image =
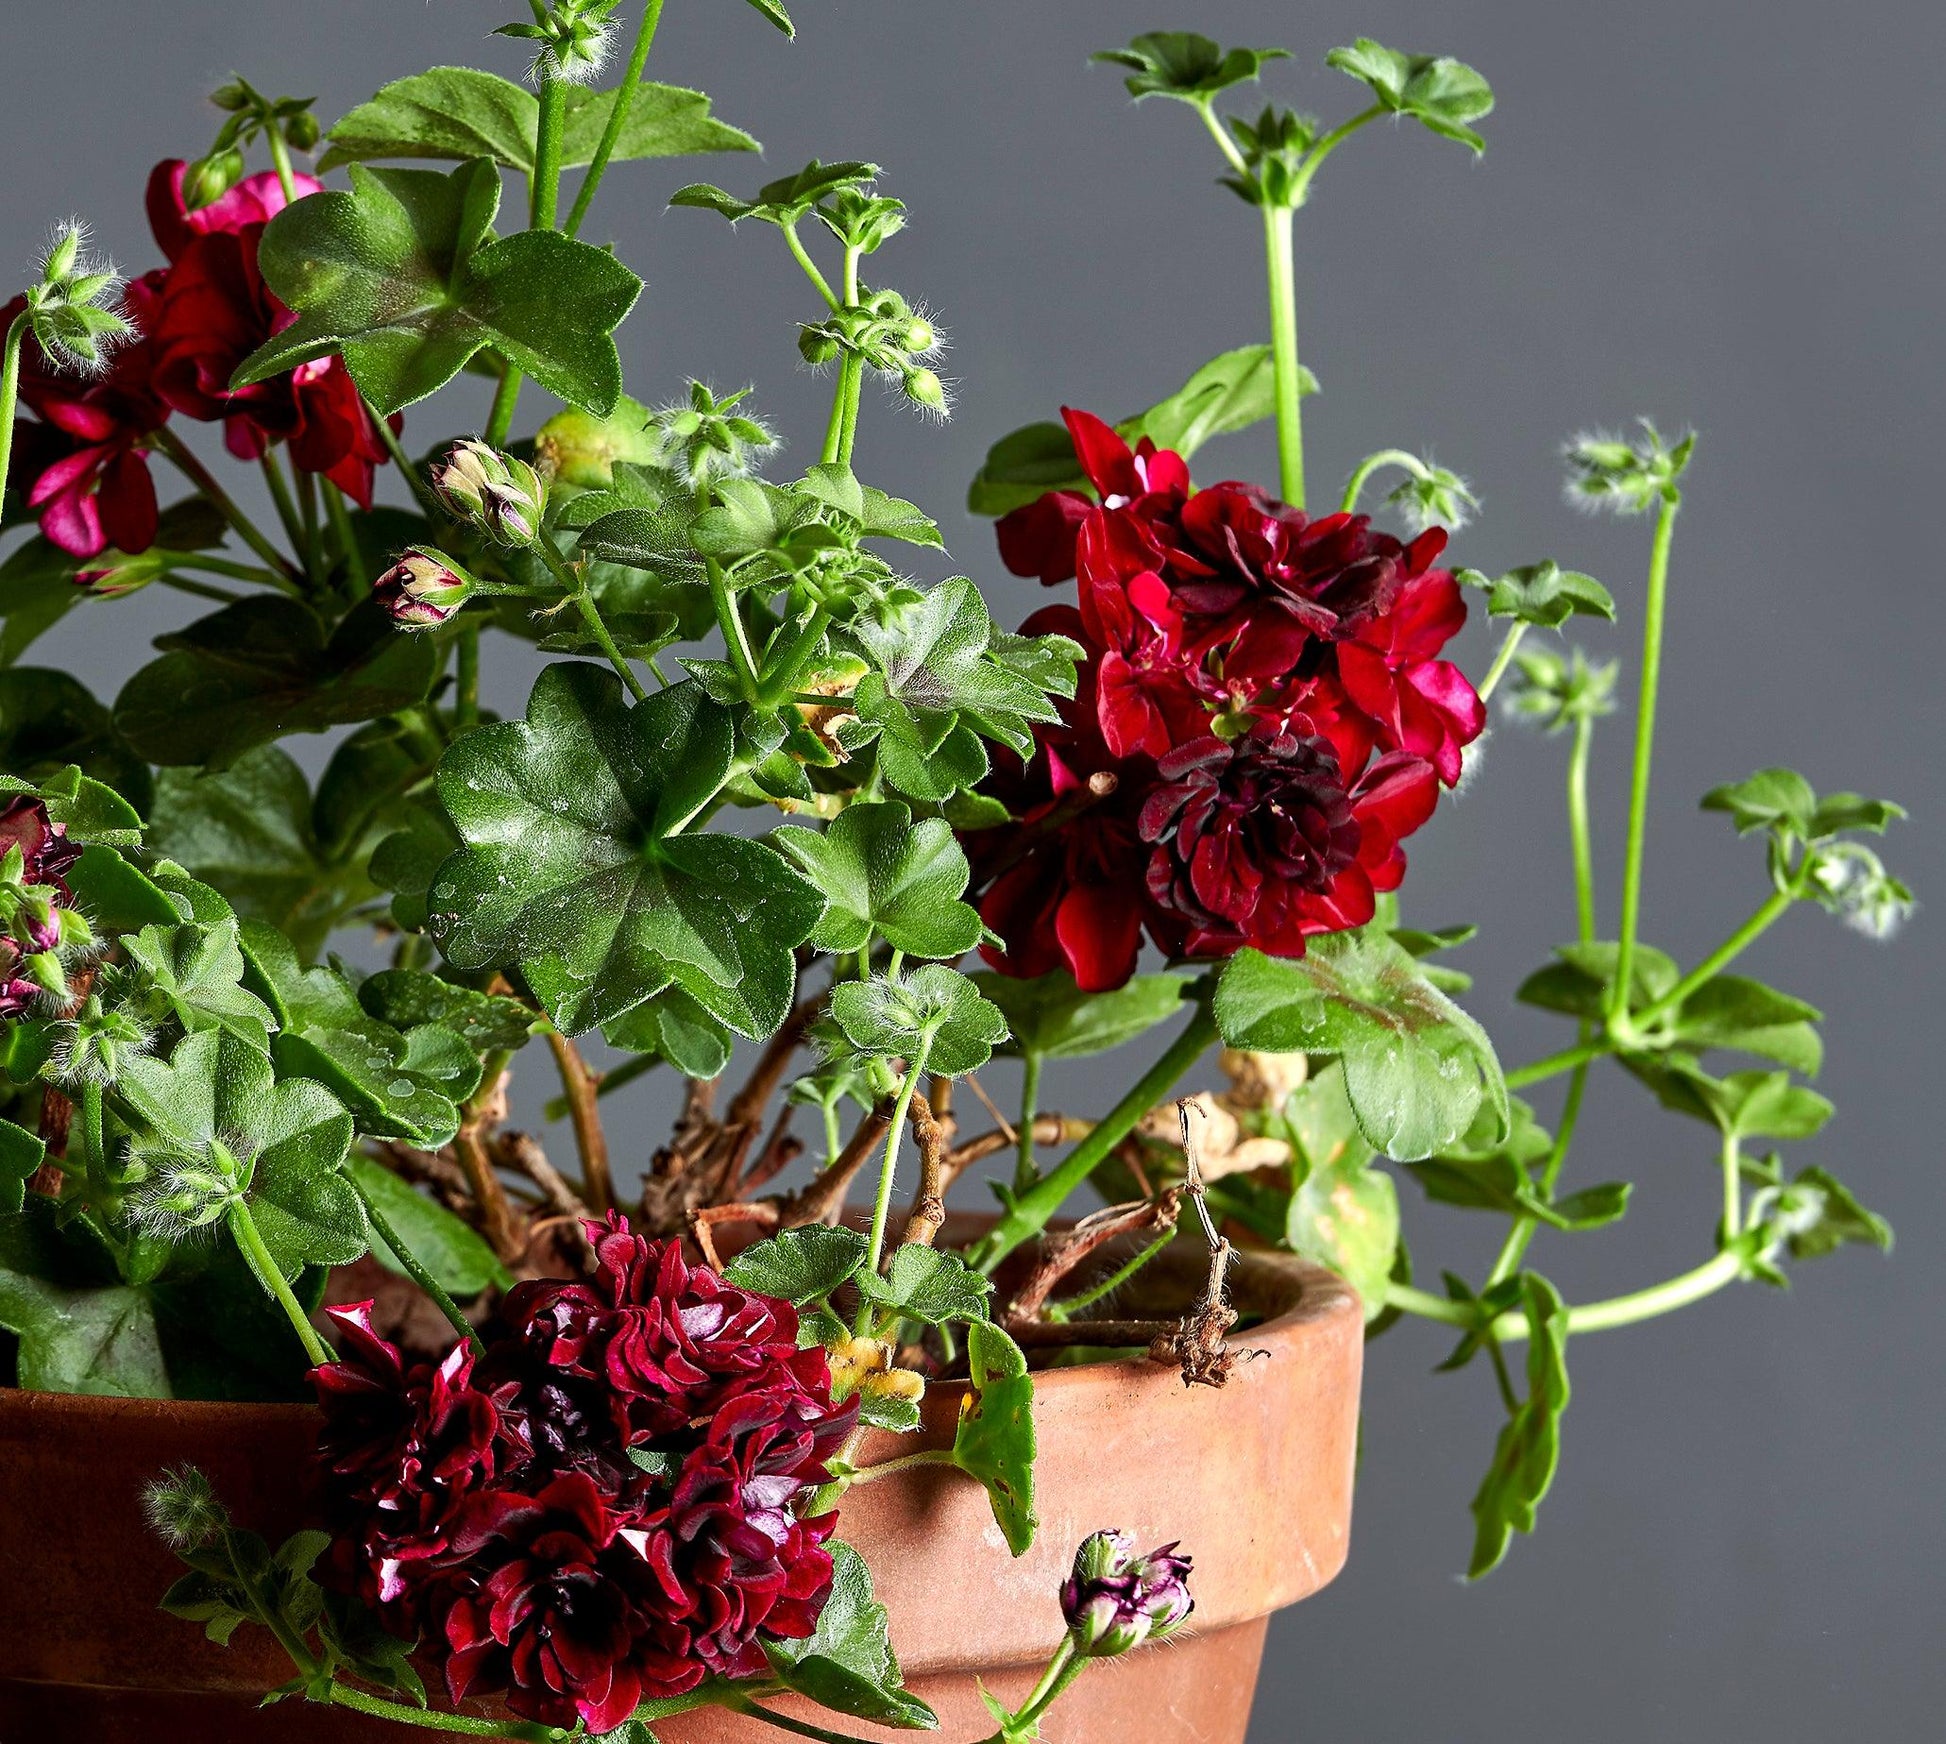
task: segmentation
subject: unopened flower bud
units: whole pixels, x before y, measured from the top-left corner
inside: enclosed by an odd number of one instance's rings
[[[930,368],[918,367],[906,371],[902,377],[904,392],[908,398],[923,408],[943,415],[948,407],[944,383],[938,374]]]
[[[245,177],[247,166],[242,151],[232,148],[214,152],[207,157],[191,163],[185,170],[182,183],[182,196],[187,210],[194,211],[212,204]]]
[[[449,621],[473,592],[473,583],[439,554],[414,548],[405,554],[374,583],[374,593],[397,625],[409,629],[430,629]]]
[[[65,1028],[57,1040],[54,1058],[58,1080],[68,1085],[112,1082],[131,1059],[145,1053],[153,1041],[153,1031],[134,1014],[124,1009],[100,1009],[91,999],[89,1008]]]
[[[308,152],[317,145],[320,135],[320,126],[316,117],[308,108],[291,115],[284,123],[284,133],[287,143],[294,149]]]
[[[805,362],[815,367],[827,364],[837,359],[841,350],[841,341],[824,325],[804,325],[799,329],[798,348]]]
[[[539,533],[546,502],[546,489],[535,469],[524,461],[501,453],[484,442],[468,439],[457,444],[432,474],[433,488],[454,518],[466,521],[497,542],[509,545],[531,545]]]
[[[908,324],[902,337],[905,349],[912,354],[922,354],[932,351],[939,343],[939,336],[933,324],[921,315],[915,318]]]
[[[1177,1554],[1175,1543],[1138,1556],[1127,1533],[1110,1531],[1093,1534],[1078,1550],[1071,1577],[1062,1587],[1061,1604],[1076,1651],[1085,1657],[1102,1658],[1121,1655],[1148,1641],[1160,1639],[1180,1626],[1194,1608],[1188,1585],[1192,1559]]]
[[[132,557],[110,552],[93,565],[77,570],[72,579],[75,586],[99,598],[120,598],[139,590],[169,571],[171,555],[159,547],[152,547],[150,551]]]
[[[179,1552],[196,1550],[210,1543],[229,1527],[229,1517],[206,1475],[193,1465],[165,1472],[143,1489],[143,1507],[150,1526],[172,1550]]]
[[[242,80],[238,79],[219,87],[210,94],[209,100],[216,107],[227,112],[239,112],[249,107],[253,99],[249,88]]]

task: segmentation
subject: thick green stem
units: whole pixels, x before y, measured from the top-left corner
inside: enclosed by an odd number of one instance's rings
[[[614,97],[608,119],[563,229],[569,237],[577,236],[613,156],[637,94],[656,33],[664,0],[648,0],[627,64]]]
[[[310,1322],[265,1244],[245,1201],[239,1198],[231,1202],[226,1217],[227,1225],[259,1282],[284,1310],[314,1366],[326,1366],[334,1360],[333,1354]]]
[[[1723,1203],[1721,1240],[1726,1244],[1740,1234],[1742,1217],[1741,1145],[1735,1134],[1727,1134],[1723,1137],[1720,1151]]]
[[[806,249],[792,222],[780,226],[793,256],[833,313],[840,313],[844,306]]]
[[[1349,477],[1341,503],[1341,512],[1349,514],[1355,511],[1366,485],[1375,473],[1387,466],[1397,466],[1423,479],[1427,470],[1419,458],[1407,451],[1395,448],[1382,450],[1367,457]]]
[[[1505,1074],[1505,1083],[1510,1090],[1519,1089],[1572,1069],[1612,1051],[1614,1044],[1605,1038],[1579,1042],[1573,1046]]]
[[[533,548],[573,602],[592,636],[637,702],[647,699],[646,689],[616,644],[587,588],[584,578],[576,574],[547,537],[543,536],[535,541]]]
[[[1273,355],[1274,384],[1281,495],[1291,506],[1302,509],[1305,503],[1304,464],[1293,250],[1293,212],[1290,207],[1266,205],[1263,210]]]
[[[539,115],[534,167],[530,184],[530,230],[552,229],[556,227],[567,85],[553,69],[550,61],[543,57],[539,78]]]
[[[497,388],[482,438],[490,447],[503,448],[508,441],[523,382],[522,372],[510,362],[503,359],[504,368]]]
[[[11,454],[18,408],[19,380],[23,345],[30,328],[30,315],[24,308],[8,327],[4,344],[4,359],[0,361],[0,497],[4,496],[10,475]]]
[[[794,1735],[819,1741],[823,1744],[868,1744],[855,1735],[838,1732],[797,1720],[762,1705],[740,1692],[726,1695],[722,1700],[721,1705]]]
[[[380,1211],[354,1172],[346,1170],[343,1177],[359,1200],[369,1222],[408,1275],[436,1305],[462,1340],[468,1344],[475,1357],[484,1357],[487,1348],[477,1331],[445,1289],[418,1259]]]
[[[1610,997],[1610,1016],[1625,1016],[1631,995],[1631,978],[1640,917],[1641,882],[1665,616],[1670,550],[1681,496],[1673,487],[1665,489],[1658,510],[1649,570],[1643,634],[1643,643],[1615,978]]]
[[[306,543],[304,526],[288,482],[273,450],[267,450],[259,464],[280,523],[291,546],[298,555],[301,568],[311,580],[316,580],[314,554]]]
[[[1094,1285],[1072,1296],[1049,1302],[1044,1309],[1045,1318],[1058,1322],[1070,1321],[1082,1310],[1117,1292],[1174,1241],[1178,1230],[1173,1225],[1106,1277]]]
[[[1068,1636],[1055,1651],[1041,1678],[1014,1718],[1032,1727],[1054,1702],[1085,1668],[1087,1662],[1076,1653],[1072,1636]]]
[[[1023,1077],[1019,1118],[1017,1126],[1018,1150],[1014,1189],[1017,1194],[1027,1191],[1040,1178],[1035,1153],[1033,1130],[1038,1114],[1039,1092],[1043,1061],[1039,1052],[1030,1050],[1023,1055]]]
[[[953,1450],[943,1448],[913,1452],[851,1472],[848,1477],[849,1486],[858,1487],[901,1472],[933,1465],[954,1465]]]
[[[1358,130],[1391,112],[1381,104],[1376,104],[1355,115],[1322,137],[1307,154],[1293,180],[1289,201],[1292,207],[1302,206],[1308,198],[1309,185],[1328,156]]]
[[[286,204],[295,203],[298,198],[293,167],[287,144],[277,123],[273,121],[263,129],[273,164]]]
[[[1148,1111],[1157,1105],[1217,1038],[1215,1019],[1206,1005],[1199,1007],[1177,1039],[1110,1112],[1081,1140],[1063,1161],[1008,1207],[990,1232],[973,1249],[968,1262],[989,1275],[1015,1247],[1036,1236]]]
[[[238,507],[210,472],[173,431],[165,427],[153,433],[150,440],[201,492],[239,536],[282,581],[287,591],[294,590],[302,578],[289,561]]]
[[[492,1720],[438,1712],[380,1698],[333,1681],[329,1691],[329,1703],[349,1710],[419,1728],[475,1737],[526,1741],[530,1744],[553,1744],[569,1735],[565,1731],[541,1724],[510,1720]]]
[[[83,1164],[90,1184],[102,1184],[105,1180],[105,1151],[103,1109],[103,1087],[97,1082],[85,1082],[81,1089],[79,1104]]]
[[[1630,1014],[1630,1022],[1638,1030],[1678,1009],[1698,988],[1722,970],[1790,909],[1797,898],[1795,889],[1773,892],[1731,936],[1686,974],[1664,995],[1640,1011]]]
[[[912,1098],[924,1074],[926,1061],[932,1047],[933,1030],[924,1030],[916,1057],[909,1062],[894,1107],[886,1139],[863,1272],[873,1273],[878,1269],[883,1253],[899,1150]],[[857,1329],[861,1336],[869,1330],[875,1312],[869,1301],[861,1307]]]
[[[1567,1331],[1578,1334],[1615,1329],[1666,1314],[1696,1302],[1740,1278],[1746,1262],[1742,1253],[1725,1251],[1699,1267],[1641,1291],[1567,1309]],[[1512,1309],[1496,1318],[1489,1328],[1479,1328],[1477,1311],[1466,1302],[1454,1301],[1404,1284],[1387,1284],[1384,1302],[1406,1313],[1450,1325],[1479,1330],[1501,1343],[1516,1342],[1530,1336],[1526,1312]]]
[[[1588,776],[1594,721],[1589,715],[1577,718],[1568,771],[1567,804],[1575,879],[1578,934],[1581,944],[1588,945],[1595,941],[1597,923],[1588,791]]]
[[[755,703],[759,695],[760,685],[753,655],[725,573],[720,564],[710,559],[706,565],[708,581],[719,629],[725,641],[726,650],[739,676],[746,700]]]
[[[1478,694],[1483,702],[1489,700],[1515,655],[1523,639],[1528,626],[1523,622],[1516,622],[1509,629],[1496,656],[1478,689]]]

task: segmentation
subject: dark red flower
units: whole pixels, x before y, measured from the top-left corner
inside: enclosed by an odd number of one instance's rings
[[[26,503],[39,511],[40,530],[55,545],[75,556],[91,557],[112,546],[134,555],[150,548],[158,525],[158,502],[144,446],[146,438],[166,422],[170,408],[156,395],[152,381],[155,355],[152,339],[165,274],[153,271],[125,287],[122,306],[137,336],[110,352],[107,371],[91,377],[53,368],[31,335],[23,343],[20,397],[42,422],[22,429],[22,476],[33,475],[25,490]],[[25,305],[19,298],[0,310],[0,322],[11,323]]]
[[[1189,472],[1182,457],[1143,436],[1133,448],[1111,427],[1090,413],[1064,407],[1062,413],[1079,463],[1105,509],[1131,508],[1141,517],[1168,513],[1179,505],[1189,490]],[[1003,561],[1014,574],[1039,577],[1045,585],[1055,585],[1076,575],[1076,534],[1097,506],[1079,492],[1053,491],[1002,518],[996,527]]]
[[[1437,789],[1431,766],[1417,760],[1382,760],[1348,793],[1329,742],[1259,728],[1233,743],[1212,736],[1174,751],[1158,765],[1160,783],[1147,798],[1140,817],[1141,834],[1154,845],[1147,871],[1147,889],[1157,911],[1153,928],[1174,953],[1194,957],[1227,955],[1246,945],[1274,955],[1301,956],[1307,935],[1365,925],[1375,913],[1375,891],[1395,887],[1405,868],[1397,841],[1430,817]]]
[[[1372,723],[1382,745],[1430,760],[1449,787],[1460,779],[1463,748],[1479,736],[1486,723],[1485,704],[1458,667],[1435,656],[1463,625],[1467,611],[1458,585],[1447,570],[1429,570],[1406,581],[1391,612],[1364,624],[1353,638],[1337,646],[1338,670],[1346,696]]]
[[[170,263],[155,332],[155,387],[162,399],[188,417],[224,424],[226,446],[238,459],[259,460],[276,442],[286,442],[295,466],[324,476],[362,506],[370,507],[375,468],[387,458],[385,444],[339,357],[311,361],[284,375],[233,392],[229,384],[237,366],[295,317],[265,285],[256,261],[263,226],[285,206],[281,182],[269,172],[246,178],[209,206],[190,210],[183,199],[184,162],[166,159],[151,173],[147,201],[152,228]],[[301,175],[295,181],[300,197],[319,191],[322,184]]]
[[[0,873],[8,874],[0,885],[6,908],[0,916],[0,1021],[17,1019],[43,1000],[47,989],[30,975],[25,959],[58,949],[62,938],[59,911],[71,899],[64,875],[80,856],[81,847],[68,839],[63,826],[51,820],[44,802],[31,796],[17,794],[0,807]],[[54,975],[48,984],[59,987],[62,977]]]

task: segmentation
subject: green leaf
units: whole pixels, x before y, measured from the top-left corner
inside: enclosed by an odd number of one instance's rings
[[[1763,829],[1785,829],[1800,837],[1810,837],[1817,808],[1817,797],[1809,782],[1793,770],[1769,767],[1737,783],[1722,785],[1707,792],[1700,803],[1703,810],[1728,813],[1739,835]]]
[[[18,1337],[17,1376],[19,1387],[35,1391],[164,1399],[171,1394],[150,1299],[143,1289],[122,1285],[99,1288],[67,1288],[0,1266],[0,1325]]]
[[[938,818],[914,824],[908,806],[889,801],[852,804],[821,833],[797,826],[780,827],[771,838],[817,887],[827,906],[810,941],[820,950],[840,954],[856,954],[877,934],[899,950],[918,958],[956,959],[978,944],[983,929],[977,912],[960,899],[970,877],[968,862],[950,826]]]
[[[369,602],[349,614],[330,634],[306,606],[285,597],[251,597],[157,639],[162,655],[135,673],[116,699],[115,725],[140,754],[154,763],[224,768],[257,746],[293,733],[312,733],[400,711],[424,700],[436,673],[439,658],[430,638],[400,634],[382,609]]]
[[[427,895],[439,869],[462,844],[439,805],[431,800],[414,804],[406,811],[403,827],[382,839],[374,850],[369,867],[371,879],[380,889],[394,892],[391,909],[393,921],[405,932],[425,932],[428,924]]]
[[[438,67],[384,85],[373,98],[349,111],[328,131],[329,148],[318,164],[321,173],[355,162],[388,159],[424,159],[464,162],[484,157],[526,175],[533,173],[540,103],[533,93],[505,79],[473,68]],[[612,161],[758,149],[749,135],[711,118],[709,99],[700,92],[645,81],[636,91]],[[589,164],[618,92],[567,86],[561,148],[563,168]]]
[[[1509,1216],[1528,1216],[1562,1231],[1586,1231],[1617,1221],[1625,1214],[1632,1188],[1626,1183],[1601,1183],[1551,1202],[1534,1179],[1534,1169],[1553,1151],[1553,1137],[1535,1121],[1526,1103],[1512,1100],[1513,1121],[1505,1137],[1497,1141],[1478,1125],[1465,1144],[1436,1159],[1406,1165],[1429,1197],[1437,1202]]]
[[[321,949],[330,933],[376,892],[357,862],[329,859],[314,833],[312,795],[301,768],[281,749],[266,744],[246,753],[227,769],[208,773],[192,768],[164,769],[158,779],[149,843],[157,851],[224,891],[243,916],[271,923],[289,935],[307,959]]]
[[[264,1002],[242,985],[246,967],[235,922],[226,920],[215,924],[181,923],[171,926],[149,925],[122,940],[139,989],[136,1000],[156,1019],[171,1015],[189,1032],[220,1030],[248,1044],[255,1052],[268,1053],[275,1018]]]
[[[349,1161],[349,1171],[379,1214],[410,1248],[412,1254],[453,1297],[465,1302],[491,1287],[510,1288],[514,1280],[473,1227],[369,1157],[354,1154]],[[403,1272],[383,1238],[373,1242],[372,1253],[392,1271]]]
[[[929,1706],[906,1690],[888,1635],[886,1610],[875,1601],[865,1560],[850,1546],[834,1539],[829,1546],[833,1560],[833,1587],[812,1636],[803,1640],[764,1640],[764,1649],[777,1679],[826,1708],[858,1718],[907,1729],[937,1729],[939,1723]]]
[[[860,1271],[854,1279],[862,1299],[878,1308],[896,1312],[901,1318],[940,1327],[954,1321],[986,1321],[992,1282],[969,1268],[957,1254],[911,1243],[896,1250],[886,1276]]]
[[[10,667],[42,635],[88,598],[87,591],[74,585],[73,577],[81,562],[38,533],[17,547],[0,566],[0,667]],[[8,758],[7,767],[17,766]]]
[[[1847,1244],[1861,1244],[1890,1252],[1894,1235],[1887,1220],[1868,1210],[1842,1182],[1822,1168],[1810,1167],[1801,1171],[1790,1186],[1782,1190],[1769,1214],[1787,1233],[1788,1252],[1796,1259],[1820,1258]]]
[[[1809,1004],[1749,978],[1718,974],[1692,992],[1668,1019],[1669,1034],[1683,1047],[1698,1052],[1711,1048],[1729,1049],[1765,1057],[1808,1077],[1817,1075],[1823,1060],[1823,1046],[1814,1024],[1822,1019],[1822,1012]]]
[[[434,1149],[452,1140],[461,1120],[460,1104],[478,1088],[482,1067],[476,1050],[457,1031],[433,1022],[401,1030],[367,1013],[350,979],[337,966],[304,968],[285,936],[262,922],[248,922],[243,929],[244,948],[265,992],[280,1009],[282,1025],[271,1049],[280,1073],[322,1082],[353,1113],[361,1132]]]
[[[610,253],[551,230],[529,230],[486,242],[501,196],[499,173],[486,158],[452,171],[350,169],[352,191],[317,193],[284,209],[264,231],[258,258],[266,283],[298,316],[240,366],[230,384],[239,390],[320,357],[342,354],[355,381],[376,410],[388,415],[444,386],[482,349],[493,349],[551,393],[604,417],[622,392],[621,369],[612,334],[639,297],[642,282]]]
[[[149,771],[119,730],[109,710],[67,671],[15,666],[0,671],[0,769],[29,780],[46,777],[71,764],[112,787],[142,810],[149,804],[151,789]]]
[[[1478,1528],[1467,1578],[1478,1580],[1503,1560],[1513,1532],[1532,1532],[1538,1508],[1550,1487],[1560,1456],[1560,1418],[1569,1404],[1570,1390],[1565,1358],[1567,1315],[1557,1291],[1544,1279],[1529,1273],[1524,1278],[1525,1305],[1531,1329],[1527,1363],[1528,1393],[1500,1433],[1491,1465],[1471,1505]]]
[[[178,1154],[205,1155],[216,1140],[250,1168],[247,1196],[258,1228],[282,1274],[293,1279],[308,1265],[350,1264],[368,1250],[363,1209],[341,1173],[353,1135],[353,1119],[321,1084],[304,1079],[275,1082],[270,1059],[231,1035],[205,1029],[180,1041],[168,1061],[138,1056],[125,1066],[117,1086],[152,1130],[141,1147]]]
[[[1618,947],[1611,942],[1560,947],[1555,954],[1559,960],[1530,975],[1515,993],[1520,1002],[1569,1015],[1597,1019],[1605,1015],[1618,958]],[[1640,1008],[1658,1000],[1676,986],[1681,974],[1673,959],[1654,947],[1638,944],[1631,968],[1631,1008]]]
[[[1717,1080],[1701,1070],[1689,1057],[1677,1053],[1655,1062],[1637,1057],[1624,1058],[1623,1064],[1650,1088],[1664,1107],[1714,1125],[1726,1136],[1744,1140],[1771,1138],[1791,1140],[1814,1136],[1835,1112],[1829,1099],[1793,1082],[1788,1071],[1738,1071]]]
[[[1104,1053],[1122,1045],[1178,1014],[1193,977],[1169,974],[1138,975],[1119,989],[1094,994],[1078,989],[1071,974],[1058,972],[1034,979],[1019,979],[984,970],[970,977],[981,992],[1001,1010],[1013,1039],[997,1050],[1004,1054],[1037,1055],[1046,1058],[1075,1058]]]
[[[797,494],[810,497],[857,526],[860,538],[893,538],[903,542],[943,550],[945,545],[937,524],[913,503],[893,497],[878,488],[861,484],[848,465],[827,463],[812,466],[795,489]]]
[[[1219,981],[1213,1005],[1220,1033],[1229,1046],[1275,1052],[1333,1053],[1342,1059],[1347,1090],[1363,1131],[1379,1151],[1400,1161],[1418,1160],[1456,1144],[1467,1132],[1485,1099],[1503,1130],[1508,1120],[1507,1096],[1500,1068],[1484,1029],[1432,984],[1409,954],[1380,933],[1333,934],[1314,941],[1302,960],[1273,959],[1248,948],[1229,961]]]
[[[78,766],[69,764],[36,784],[20,782],[18,787],[36,792],[45,804],[51,820],[62,827],[71,841],[81,844],[99,844],[115,847],[139,847],[144,835],[143,819],[133,806],[113,788],[82,773]],[[17,777],[0,774],[0,792],[15,784]]]
[[[614,674],[585,663],[549,666],[535,684],[524,721],[494,724],[467,734],[449,747],[438,774],[441,798],[466,846],[444,863],[431,889],[429,929],[449,960],[461,970],[516,965],[557,1024],[573,1033],[609,1021],[673,983],[738,1034],[768,1036],[788,1013],[795,981],[794,948],[809,935],[823,908],[816,893],[773,848],[738,837],[676,833],[713,797],[732,767],[733,719],[690,682],[671,687],[630,708]]]
[[[1395,1185],[1389,1176],[1371,1166],[1367,1148],[1344,1137],[1334,1147],[1319,1145],[1336,1153],[1304,1170],[1290,1197],[1284,1235],[1290,1250],[1334,1271],[1360,1293],[1368,1323],[1384,1310],[1384,1292],[1395,1262],[1399,1236],[1399,1210]],[[1334,1114],[1333,1126],[1356,1137],[1340,1068],[1335,1063],[1298,1093],[1314,1103],[1309,1112],[1314,1135],[1320,1122]]]
[[[724,1275],[739,1287],[789,1301],[799,1307],[825,1298],[855,1275],[865,1258],[869,1246],[864,1234],[847,1228],[815,1225],[781,1231],[778,1235],[747,1248],[726,1265]]]
[[[1484,151],[1484,140],[1466,124],[1485,117],[1494,107],[1494,96],[1486,81],[1475,70],[1451,58],[1411,55],[1388,49],[1366,37],[1348,47],[1331,50],[1326,58],[1329,65],[1369,85],[1381,106],[1395,113],[1412,116],[1435,133],[1465,144],[1477,154]]]
[[[735,223],[747,218],[781,225],[793,222],[820,202],[847,191],[862,191],[880,175],[879,166],[861,161],[840,161],[826,165],[813,158],[803,169],[760,187],[756,200],[746,201],[710,184],[693,184],[677,191],[671,198],[670,205],[716,211]]]
[[[357,988],[359,1003],[370,1016],[403,1031],[422,1024],[437,1024],[456,1032],[477,1052],[516,1051],[536,1032],[543,1019],[516,999],[479,992],[417,969],[389,969],[366,978]]]
[[[1015,1556],[1023,1555],[1032,1544],[1037,1527],[1034,1470],[1036,1438],[1032,1414],[1033,1385],[1022,1351],[1002,1329],[984,1321],[972,1321],[967,1328],[967,1350],[973,1389],[963,1405],[953,1448],[953,1462],[985,1485],[997,1524]]]
[[[1266,61],[1290,57],[1288,49],[1222,48],[1213,40],[1192,32],[1154,32],[1136,36],[1127,48],[1097,52],[1091,60],[1132,69],[1125,87],[1136,100],[1159,95],[1203,105],[1228,88],[1257,80]]]
[[[602,1026],[604,1037],[612,1046],[637,1054],[652,1054],[667,1061],[686,1078],[709,1079],[719,1076],[730,1060],[734,1037],[730,1030],[688,994],[672,985]]]
[[[25,1185],[39,1169],[46,1156],[46,1145],[42,1139],[9,1121],[0,1120],[0,1216],[20,1214],[25,1203]]]
[[[311,820],[321,854],[327,861],[363,864],[376,842],[405,820],[411,805],[403,796],[431,774],[437,755],[436,741],[429,751],[423,724],[389,717],[360,727],[337,746],[318,782]]]
[[[833,992],[830,1013],[856,1053],[865,1057],[917,1059],[924,1050],[928,1072],[955,1077],[983,1066],[1007,1031],[1004,1016],[963,973],[929,963],[896,980],[846,981]]]
[[[1455,577],[1460,583],[1486,591],[1489,616],[1545,628],[1557,628],[1573,615],[1593,616],[1613,621],[1617,612],[1611,593],[1593,577],[1547,562],[1515,568],[1494,580],[1475,570],[1460,570]]]
[[[788,38],[795,38],[795,29],[786,9],[778,0],[746,0],[757,12]]]

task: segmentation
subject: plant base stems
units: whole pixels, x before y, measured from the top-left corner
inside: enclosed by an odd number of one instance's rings
[[[615,1203],[607,1140],[597,1104],[598,1081],[573,1043],[555,1030],[546,1037],[561,1079],[582,1168],[583,1198],[598,1216],[608,1211]]]

